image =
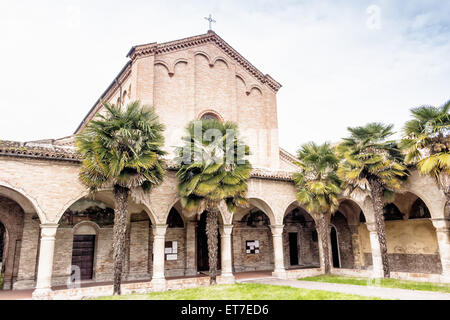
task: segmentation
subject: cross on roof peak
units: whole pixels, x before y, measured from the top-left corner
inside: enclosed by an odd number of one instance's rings
[[[206,19],[209,23],[209,30],[212,31],[212,23],[216,23],[216,22],[213,18],[212,20],[212,16],[213,15],[209,14],[209,17],[204,17],[204,19]]]

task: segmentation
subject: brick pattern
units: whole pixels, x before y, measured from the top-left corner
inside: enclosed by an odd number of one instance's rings
[[[271,232],[269,227],[254,227],[256,228],[247,227],[240,222],[235,222],[232,234],[232,238],[233,244],[232,248],[233,252],[233,257],[234,271],[237,272],[251,271],[268,270],[273,270],[274,268],[273,242]],[[260,252],[256,254],[246,254],[246,241],[259,240],[260,248],[259,247]]]

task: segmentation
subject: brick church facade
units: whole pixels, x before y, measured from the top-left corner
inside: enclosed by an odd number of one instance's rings
[[[130,199],[125,278],[131,282],[125,285],[125,291],[154,290],[201,285],[206,277],[198,277],[208,269],[203,216],[192,215],[182,209],[176,189],[175,165],[170,161],[174,146],[179,145],[183,129],[190,120],[209,117],[236,122],[251,148],[253,169],[248,192],[250,207],[238,209],[234,214],[221,207],[220,226],[219,283],[233,283],[235,273],[251,271],[267,271],[280,278],[296,278],[320,273],[317,232],[314,219],[296,200],[292,174],[295,170],[294,157],[279,147],[276,94],[281,85],[267,74],[263,74],[214,32],[210,31],[205,34],[162,44],[152,43],[133,47],[128,53],[129,61],[100,98],[106,101],[125,104],[134,99],[153,106],[165,126],[166,150],[169,154],[165,181],[142,200]],[[73,136],[60,139],[25,142],[0,141],[0,255],[4,279],[3,289],[18,289],[35,288],[35,297],[58,297],[58,293],[83,295],[92,288],[65,289],[71,274],[79,275],[84,283],[99,283],[112,281],[112,251],[113,197],[111,190],[102,190],[92,199],[78,180],[79,158],[73,145]],[[394,202],[386,206],[385,211],[388,252],[393,271],[392,277],[450,282],[450,219],[444,195],[433,179],[413,173],[401,192],[396,194]],[[330,219],[330,235],[333,273],[340,274],[371,276],[382,276],[380,251],[375,229],[373,209],[368,200],[363,201],[342,197],[338,212]],[[74,133],[81,131],[102,107],[99,99]]]

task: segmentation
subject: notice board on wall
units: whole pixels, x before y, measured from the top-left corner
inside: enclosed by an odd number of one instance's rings
[[[260,245],[259,240],[247,240],[246,243],[246,253],[249,254],[258,254],[260,251]]]
[[[165,244],[165,257],[166,261],[170,261],[177,260],[178,258],[178,246],[177,241],[166,241]]]

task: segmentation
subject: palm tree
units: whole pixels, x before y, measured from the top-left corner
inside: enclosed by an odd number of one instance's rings
[[[93,193],[103,187],[112,187],[114,191],[114,200],[115,210],[113,237],[114,280],[114,295],[121,293],[121,283],[125,251],[125,244],[128,221],[128,196],[134,192],[148,192],[155,186],[162,182],[164,174],[164,162],[161,157],[166,153],[160,149],[164,143],[163,133],[164,127],[159,121],[152,107],[141,106],[140,101],[129,103],[125,109],[115,105],[103,102],[105,114],[98,113],[95,119],[89,122],[85,130],[76,137],[76,146],[82,157],[82,164],[79,174],[80,181]]]
[[[206,211],[206,230],[208,246],[208,253],[210,284],[216,284],[217,267],[218,235],[218,217],[219,205],[224,201],[231,213],[239,206],[247,206],[246,196],[248,187],[247,182],[250,177],[252,168],[247,158],[249,154],[249,147],[240,140],[237,125],[231,122],[222,122],[214,119],[191,121],[186,128],[187,136],[182,138],[184,146],[175,150],[176,156],[175,161],[181,166],[176,175],[179,181],[178,189],[181,199],[182,207],[188,211],[200,214]]]
[[[412,164],[416,165],[420,173],[430,175],[437,179],[438,184],[445,194],[448,202],[450,199],[450,101],[440,107],[424,106],[411,109],[413,119],[406,122],[403,129],[404,137],[401,142],[400,146],[407,152],[405,160],[406,164]]]
[[[380,245],[384,277],[388,278],[390,275],[390,270],[387,253],[385,229],[383,211],[385,200],[393,200],[394,191],[401,189],[401,182],[408,177],[407,169],[403,162],[403,157],[395,141],[386,140],[394,133],[392,131],[393,125],[385,125],[381,123],[370,123],[361,127],[347,128],[350,133],[350,137],[344,139],[337,147],[338,154],[342,159],[338,170],[338,174],[343,181],[345,190],[343,195],[349,195],[364,200],[366,196],[370,196],[373,207],[378,238]]]
[[[338,197],[341,192],[340,185],[340,181],[337,175],[337,171],[339,160],[328,142],[318,146],[313,141],[302,146],[297,153],[298,160],[296,163],[300,168],[298,172],[294,173],[293,178],[297,191],[296,196],[299,203],[304,205],[318,223],[318,233],[321,244],[321,264],[326,274],[330,273],[329,242],[328,229],[329,225],[327,218],[337,210],[339,206]]]

